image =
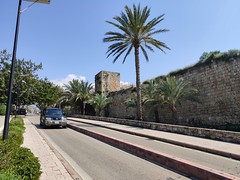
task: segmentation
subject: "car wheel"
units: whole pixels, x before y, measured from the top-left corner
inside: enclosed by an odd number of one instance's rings
[[[67,126],[62,126],[62,128],[67,128]]]
[[[43,124],[43,128],[46,129],[46,126],[44,122]]]

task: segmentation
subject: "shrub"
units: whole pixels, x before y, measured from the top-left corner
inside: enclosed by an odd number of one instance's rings
[[[11,121],[9,126],[9,130],[8,139],[4,141],[0,141],[0,179],[13,180],[23,179],[26,180],[32,180],[39,179],[39,178],[41,174],[39,161],[38,160],[29,149],[21,147],[20,147],[23,141],[23,134],[25,129],[24,127],[23,120],[20,118],[13,118]]]
[[[0,172],[0,179],[3,180],[13,180],[20,179],[20,177],[14,174],[10,173],[6,172],[8,173],[1,174]]]
[[[39,178],[41,174],[40,167],[38,160],[29,149],[21,147],[15,150],[14,155],[11,160],[12,168],[13,172],[18,175],[21,176],[21,179],[34,179],[32,180],[39,179]]]
[[[6,113],[6,105],[2,104],[0,104],[0,115],[5,115]]]

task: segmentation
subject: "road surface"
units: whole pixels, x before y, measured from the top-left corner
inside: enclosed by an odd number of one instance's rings
[[[165,179],[169,180],[180,179],[180,180],[187,179],[192,179],[182,175],[178,173],[157,165],[140,158],[118,149],[94,139],[70,129],[71,128],[64,129],[58,128],[54,128],[42,129],[39,124],[39,116],[26,116],[32,123],[36,125],[41,134],[43,134],[55,147],[58,151],[62,152],[64,156],[74,167],[80,174],[85,179],[111,180],[132,179],[144,180],[151,179]]]

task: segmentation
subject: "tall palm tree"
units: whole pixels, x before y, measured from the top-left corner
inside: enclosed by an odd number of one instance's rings
[[[117,22],[105,21],[108,23],[116,27],[121,32],[116,32],[110,31],[105,34],[107,36],[102,40],[105,42],[111,42],[112,44],[108,47],[107,56],[108,57],[111,55],[115,56],[113,63],[119,58],[125,51],[126,53],[123,59],[123,64],[127,57],[134,48],[135,61],[136,77],[137,99],[137,118],[142,120],[142,109],[141,98],[142,100],[141,92],[140,69],[140,65],[139,50],[140,48],[147,62],[149,59],[146,50],[147,49],[154,52],[153,47],[157,48],[164,52],[163,48],[169,49],[166,44],[158,40],[152,38],[152,36],[156,34],[168,31],[167,29],[162,29],[156,30],[155,26],[160,23],[163,19],[164,14],[152,19],[148,23],[147,20],[150,15],[150,10],[147,6],[142,9],[141,10],[140,3],[137,7],[134,3],[132,10],[127,6],[125,6],[125,14],[123,11],[120,16],[115,16],[113,19]]]
[[[111,99],[106,97],[107,96],[104,96],[100,94],[95,94],[95,96],[94,96],[90,99],[89,99],[88,103],[92,105],[93,106],[97,116],[100,116],[101,115],[101,111],[110,103],[111,103]]]
[[[199,94],[198,90],[190,86],[189,82],[185,81],[183,78],[177,79],[171,76],[167,76],[165,80],[160,83],[159,89],[164,98],[164,102],[169,105],[169,107],[172,112],[172,116],[174,123],[176,120],[177,104],[179,104],[183,101],[189,100],[190,101],[200,102],[199,97],[200,94]]]

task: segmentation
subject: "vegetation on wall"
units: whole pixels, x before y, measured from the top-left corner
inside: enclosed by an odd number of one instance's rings
[[[97,116],[101,116],[102,114],[102,110],[112,101],[111,98],[109,98],[103,95],[99,94],[95,94],[91,99],[89,99],[88,103],[93,106]]]
[[[240,50],[230,50],[226,52],[214,51],[208,52],[204,52],[200,57],[198,62],[196,64],[189,66],[185,67],[185,68],[174,71],[169,73],[170,76],[173,76],[177,74],[183,74],[187,71],[191,69],[200,67],[213,62],[216,61],[232,61],[236,59],[236,57],[240,57]],[[160,76],[155,79],[158,79],[164,76]]]
[[[176,107],[180,106],[183,101],[201,102],[199,100],[200,94],[198,90],[190,85],[190,83],[182,78],[178,79],[172,76],[168,76],[164,79],[162,79],[158,81],[154,80],[145,81],[142,85],[143,94],[142,105],[144,106],[145,110],[151,114],[154,113],[155,118],[158,122],[159,118],[159,110],[164,107],[168,107],[172,113],[172,122],[170,123],[175,123],[177,119],[176,115],[178,108]],[[124,103],[127,108],[130,107],[136,107],[136,97],[133,95],[125,99]],[[145,117],[150,115],[145,114]]]

